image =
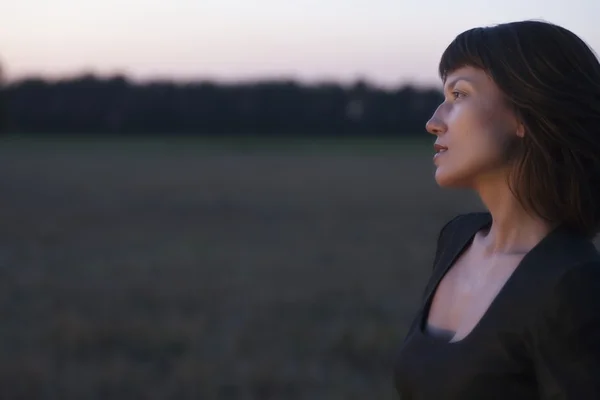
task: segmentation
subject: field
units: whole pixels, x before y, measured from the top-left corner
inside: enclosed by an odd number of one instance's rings
[[[132,141],[4,139],[0,151],[0,291],[2,323],[0,330],[0,398],[37,399],[395,399],[392,378],[392,361],[431,268],[436,236],[443,223],[457,213],[481,208],[473,194],[440,190],[433,181],[431,142],[312,142],[274,143],[206,142],[189,139]]]

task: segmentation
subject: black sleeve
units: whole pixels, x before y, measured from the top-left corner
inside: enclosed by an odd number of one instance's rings
[[[443,225],[438,235],[433,265],[434,270],[442,254],[447,248],[448,241],[451,236],[451,231],[454,227],[456,225],[456,221],[460,219],[464,214],[459,214]],[[420,320],[418,317],[420,310],[419,309],[413,319],[412,323],[404,340],[406,340],[411,332],[416,329]],[[429,288],[432,283],[432,278],[430,277],[427,283],[423,289],[421,297],[421,301],[424,301]]]
[[[448,249],[448,242],[450,238],[451,234],[452,226],[456,225],[457,221],[466,216],[463,214],[459,214],[446,223],[441,229],[439,233],[437,241],[436,248],[432,269],[434,269],[444,251]]]
[[[541,400],[577,400],[600,399],[600,262],[596,261],[569,270],[560,280],[546,301],[533,325],[533,363],[538,381]]]
[[[450,239],[452,238],[453,232],[455,232],[458,224],[458,221],[464,218],[467,214],[459,214],[444,224],[440,230],[437,240],[435,254],[432,266],[432,274],[429,279],[427,283],[423,289],[421,298],[423,302],[430,287],[434,273],[434,272],[439,261],[444,252],[449,250]]]

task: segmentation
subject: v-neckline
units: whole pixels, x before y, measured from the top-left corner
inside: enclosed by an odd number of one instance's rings
[[[472,244],[478,232],[485,228],[489,228],[492,223],[492,218],[489,213],[485,213],[486,217],[474,225],[473,231],[469,236],[464,239],[462,244],[457,248],[453,255],[445,260],[443,258],[438,261],[445,264],[440,273],[437,273],[433,283],[427,293],[421,313],[419,317],[419,323],[417,329],[420,335],[425,337],[430,340],[449,345],[455,346],[467,341],[472,337],[492,312],[494,308],[519,275],[525,268],[528,262],[539,250],[560,228],[557,228],[551,231],[526,253],[492,300],[484,312],[468,333],[458,340],[445,340],[429,333],[426,331],[432,302],[435,295],[441,282],[455,264],[458,259]]]

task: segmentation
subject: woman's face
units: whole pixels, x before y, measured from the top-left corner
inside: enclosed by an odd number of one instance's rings
[[[440,186],[477,188],[483,182],[499,178],[505,179],[508,171],[508,165],[506,156],[507,146],[519,136],[523,136],[523,131],[514,114],[507,105],[499,88],[484,71],[471,67],[463,67],[449,74],[444,85],[445,100],[437,109],[426,125],[427,131],[437,136],[435,143],[436,151],[433,162],[436,166],[435,179]]]

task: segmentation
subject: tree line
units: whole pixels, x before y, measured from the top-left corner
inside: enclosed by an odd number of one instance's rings
[[[242,135],[407,135],[423,132],[425,123],[442,100],[441,92],[434,89],[418,89],[409,85],[394,89],[380,89],[361,81],[345,86],[337,83],[303,84],[292,81],[279,80],[231,84],[204,81],[181,83],[162,81],[135,83],[122,76],[102,78],[92,75],[84,75],[61,80],[47,80],[40,78],[29,78],[4,85],[0,96],[0,127],[6,132],[16,133],[79,134],[93,133],[112,134],[190,134],[213,135],[229,134]]]

